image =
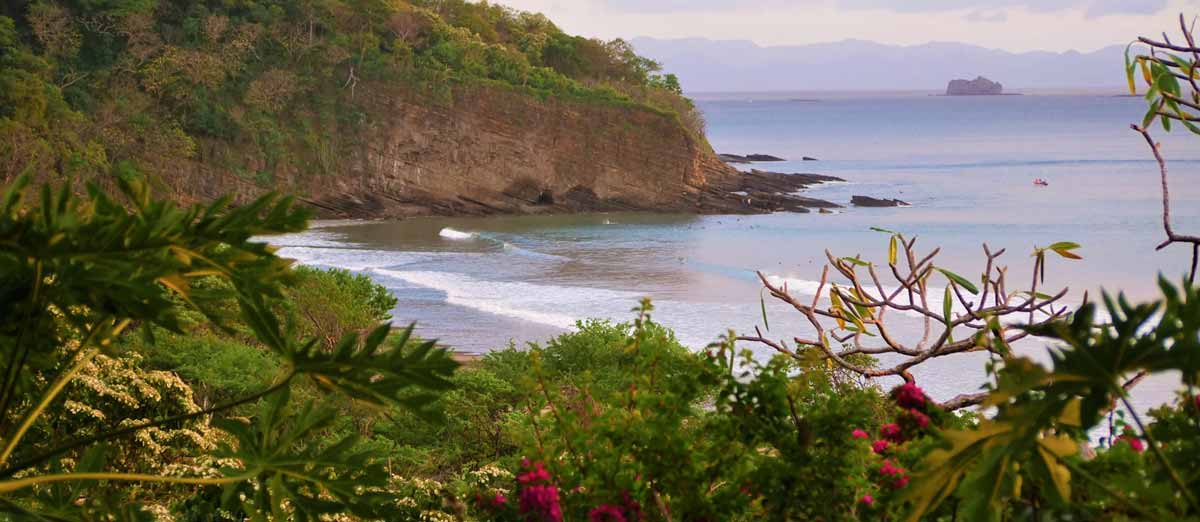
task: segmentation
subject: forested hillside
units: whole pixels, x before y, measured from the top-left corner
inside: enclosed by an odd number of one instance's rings
[[[396,146],[397,127],[405,134],[424,124],[433,136],[444,136],[456,122],[474,136],[508,125],[519,135],[539,122],[515,121],[510,115],[528,113],[530,106],[551,112],[546,119],[584,112],[585,136],[630,132],[616,122],[650,118],[657,127],[676,125],[688,136],[662,147],[668,150],[703,142],[703,123],[673,76],[659,74],[659,65],[638,55],[622,40],[604,42],[566,34],[542,15],[460,0],[154,1],[5,1],[0,24],[0,178],[7,180],[28,169],[40,176],[99,178],[142,175],[177,199],[204,199],[225,192],[254,194],[258,189],[279,188],[320,199],[322,189],[351,172],[376,181],[379,177],[372,153]],[[437,149],[409,153],[408,166],[443,177],[463,176],[479,165],[458,159],[427,163]],[[401,195],[420,188],[425,199],[445,199],[456,188],[404,179],[384,189]],[[353,197],[368,190],[340,181],[339,190]],[[568,152],[557,164],[579,159]],[[482,114],[485,122],[461,123]]]

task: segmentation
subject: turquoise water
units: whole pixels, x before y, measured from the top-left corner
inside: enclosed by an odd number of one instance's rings
[[[1127,128],[1144,110],[1140,99],[1108,96],[1023,96],[951,98],[920,95],[816,98],[801,93],[769,97],[727,96],[700,100],[712,145],[720,152],[765,153],[791,158],[814,155],[821,161],[766,163],[754,167],[778,171],[832,174],[848,181],[816,187],[807,194],[845,204],[853,194],[901,198],[913,206],[883,209],[844,209],[835,214],[777,214],[758,216],[701,216],[622,214],[411,220],[402,222],[327,223],[307,233],[278,239],[286,254],[307,263],[361,270],[395,291],[400,302],[394,315],[399,322],[417,321],[420,332],[466,351],[483,351],[543,339],[570,328],[575,321],[592,317],[627,320],[640,297],[653,298],[655,319],[674,328],[683,343],[699,348],[731,329],[746,333],[762,323],[755,270],[785,281],[799,293],[813,290],[827,248],[839,255],[860,254],[880,262],[886,258],[886,237],[869,229],[875,225],[919,236],[923,248],[943,247],[940,264],[967,275],[982,272],[982,243],[1005,249],[1012,279],[1026,281],[1033,247],[1066,240],[1081,243],[1084,261],[1052,260],[1047,281],[1072,288],[1071,301],[1102,287],[1123,289],[1134,299],[1153,297],[1156,273],[1181,276],[1189,260],[1186,247],[1153,251],[1162,236],[1157,170],[1143,140]],[[1161,136],[1171,166],[1176,228],[1200,230],[1199,136]],[[982,357],[964,356],[922,366],[917,375],[936,397],[976,390],[983,378]],[[806,329],[794,312],[770,303],[771,336],[806,335]],[[1139,399],[1148,404],[1166,397],[1166,380],[1145,384]],[[918,324],[899,319],[901,335],[917,335]],[[1020,349],[1039,358],[1045,349],[1031,342]],[[1049,180],[1049,187],[1033,187],[1034,177]]]

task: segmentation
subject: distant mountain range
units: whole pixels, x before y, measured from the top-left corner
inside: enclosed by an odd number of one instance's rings
[[[1116,45],[1087,53],[1073,51],[1016,53],[959,43],[932,43],[910,46],[894,46],[859,40],[807,45],[763,47],[746,40],[715,41],[702,38],[664,39],[637,37],[631,43],[640,54],[662,62],[666,71],[677,74],[687,92],[715,92],[813,90],[943,90],[950,79],[983,76],[1002,83],[1008,93],[1023,89],[1090,88],[1120,88],[1125,83],[1122,69],[1124,46]]]

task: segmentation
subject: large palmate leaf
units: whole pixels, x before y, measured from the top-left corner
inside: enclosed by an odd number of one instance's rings
[[[225,487],[224,504],[239,508],[255,520],[292,520],[306,522],[329,514],[347,512],[363,517],[381,517],[389,497],[381,492],[388,478],[382,462],[373,451],[360,447],[357,435],[350,435],[329,443],[322,443],[317,435],[333,423],[336,413],[330,409],[314,406],[311,402],[301,407],[290,406],[287,388],[271,397],[253,422],[227,419],[215,421],[217,426],[233,435],[237,444],[223,446],[218,455],[237,460],[241,466],[222,469],[226,476],[245,478],[258,484],[251,493],[240,499],[245,490],[238,481]]]
[[[401,331],[390,347],[383,346],[392,328],[388,323],[378,327],[360,343],[357,335],[347,334],[331,352],[311,343],[291,356],[297,371],[310,377],[319,387],[344,394],[352,398],[376,405],[398,404],[420,412],[434,398],[429,392],[451,388],[449,379],[459,364],[451,358],[449,352],[436,346],[434,341],[411,343],[413,326]]]

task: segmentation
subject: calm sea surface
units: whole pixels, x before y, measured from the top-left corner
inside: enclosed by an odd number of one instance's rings
[[[1157,273],[1179,279],[1190,261],[1186,246],[1154,251],[1163,236],[1157,170],[1142,139],[1127,127],[1145,111],[1142,99],[1104,95],[1042,95],[954,98],[909,93],[844,96],[799,93],[783,95],[721,95],[700,97],[711,142],[720,153],[766,153],[789,158],[812,156],[820,160],[760,164],[755,167],[782,172],[812,172],[840,176],[848,181],[814,188],[808,195],[846,204],[852,195],[901,198],[912,207],[884,209],[847,208],[834,214],[778,214],[758,216],[702,216],[627,214],[466,219],[416,219],[402,222],[324,223],[306,233],[274,239],[284,254],[307,264],[362,271],[394,291],[400,302],[393,315],[402,323],[417,321],[420,333],[469,352],[545,340],[585,318],[629,320],[640,297],[653,298],[656,320],[674,328],[683,343],[699,349],[730,329],[746,333],[762,323],[755,270],[788,281],[799,294],[819,278],[825,250],[885,261],[888,238],[869,227],[878,226],[918,236],[921,250],[943,247],[939,264],[975,279],[983,269],[981,244],[1006,249],[1011,279],[1028,280],[1032,248],[1058,241],[1081,242],[1084,261],[1052,260],[1046,277],[1051,285],[1071,287],[1071,301],[1078,303],[1084,290],[1122,289],[1133,299],[1154,298]],[[1177,230],[1200,230],[1200,137],[1158,132],[1173,178],[1173,211]],[[921,366],[917,379],[940,398],[976,390],[983,379],[983,358],[968,355]],[[772,337],[788,338],[807,333],[797,314],[768,302]],[[1168,397],[1169,379],[1144,384],[1137,396],[1143,407]],[[1046,351],[1038,343],[1027,343],[1019,349],[1039,359]],[[912,339],[918,324],[899,326]],[[1034,187],[1034,178],[1048,179],[1049,187]]]

